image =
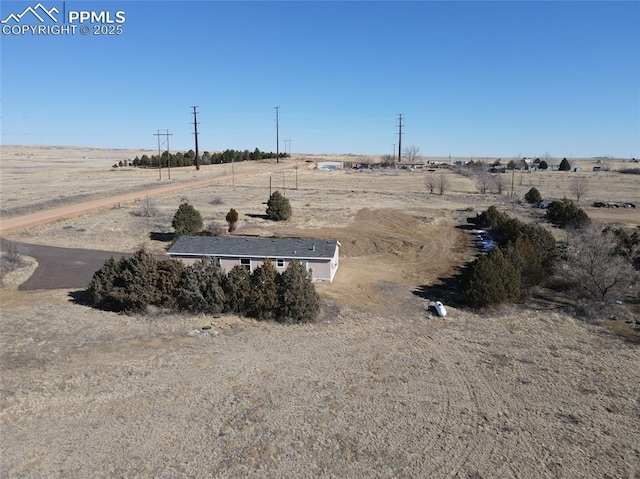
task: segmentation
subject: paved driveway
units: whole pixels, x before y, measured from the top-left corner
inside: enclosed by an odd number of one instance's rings
[[[64,248],[15,242],[2,239],[0,246],[3,251],[10,244],[15,245],[20,253],[35,258],[38,263],[38,267],[30,278],[18,287],[19,290],[26,291],[44,289],[82,289],[86,288],[93,275],[104,263],[110,257],[118,258],[122,256],[130,256],[130,254],[117,252],[94,250]]]

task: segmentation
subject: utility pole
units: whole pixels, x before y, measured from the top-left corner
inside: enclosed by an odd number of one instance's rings
[[[171,179],[170,174],[170,156],[169,141],[169,137],[173,135],[170,134],[168,129],[164,129],[164,133],[160,133],[161,129],[158,129],[156,134],[153,135],[158,137],[158,155],[159,177],[160,181],[162,177],[161,174],[162,162],[161,155],[161,144],[162,146],[166,145],[167,149],[168,159],[168,178]],[[161,142],[160,136],[164,137],[164,140]]]
[[[512,170],[511,188],[511,197],[513,200],[514,196],[514,184],[515,166]]]
[[[160,134],[160,130],[158,129],[156,134],[153,136],[157,136],[158,144],[158,158],[159,176],[159,180],[163,179],[162,178],[161,169],[161,153]]]
[[[170,172],[170,163],[171,159],[170,158],[170,154],[169,137],[173,135],[171,134],[170,134],[168,129],[167,128],[165,135],[166,135],[166,139],[168,158],[168,179],[171,179]]]
[[[279,108],[281,107],[277,106],[279,107],[274,107],[276,111],[276,158],[278,164],[279,162]]]
[[[290,144],[291,140],[289,139],[285,139],[285,153],[288,153],[290,156]]]
[[[193,110],[193,115],[194,119],[193,123],[194,127],[195,145],[195,160],[196,170],[200,170],[200,161],[199,154],[198,139],[198,135],[197,124],[198,126],[197,117],[197,110],[198,106],[192,106]]]
[[[400,164],[401,160],[401,153],[402,149],[401,145],[402,133],[403,122],[402,124],[403,117],[402,119],[402,114],[398,114],[398,129],[399,127],[398,136],[398,161]]]

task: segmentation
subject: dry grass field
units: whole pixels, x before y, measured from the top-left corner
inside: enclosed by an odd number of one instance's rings
[[[17,287],[38,266],[32,262],[5,277],[1,297],[1,436],[0,477],[263,477],[640,478],[640,349],[635,341],[612,334],[610,329],[571,317],[558,302],[535,308],[514,307],[478,313],[449,306],[446,321],[430,314],[432,288],[475,254],[467,232],[457,226],[493,203],[532,221],[542,212],[507,201],[506,195],[479,195],[472,179],[444,169],[451,186],[444,196],[427,194],[423,176],[437,172],[383,171],[318,171],[301,156],[298,169],[241,178],[257,165],[234,164],[235,179],[220,179],[231,173],[231,164],[172,170],[171,181],[152,170],[110,167],[113,163],[143,152],[50,148],[2,147],[1,169],[1,219],[80,201],[140,190],[142,200],[6,235],[8,239],[37,244],[131,252],[142,246],[159,253],[167,246],[151,234],[171,232],[171,218],[182,200],[193,204],[208,222],[222,223],[230,207],[241,212],[238,234],[287,235],[338,239],[342,243],[340,266],[334,284],[317,286],[323,300],[322,320],[315,324],[288,326],[233,317],[167,315],[129,316],[97,311],[73,302],[69,290],[17,291]],[[640,201],[637,176],[617,174],[623,161],[609,161],[609,172],[591,173],[595,160],[573,160],[586,171],[589,189],[580,203],[596,221],[638,227],[639,210],[590,208],[593,201]],[[547,198],[572,197],[570,178],[577,173],[550,172],[515,173],[514,190],[519,198],[533,185]],[[273,223],[261,218],[271,188],[286,191],[295,215],[286,223]],[[147,199],[144,190],[162,184],[211,177],[210,185]],[[156,214],[140,216],[149,205]]]

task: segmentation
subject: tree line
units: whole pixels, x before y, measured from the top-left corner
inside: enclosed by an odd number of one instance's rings
[[[288,153],[283,153],[265,152],[255,148],[254,152],[229,149],[216,153],[212,153],[205,151],[201,156],[200,161],[200,165],[216,164],[246,161],[256,161],[264,159],[283,158],[291,157]],[[131,162],[131,165],[137,167],[158,167],[159,163],[165,168],[168,164],[172,167],[178,167],[191,166],[195,165],[195,153],[192,149],[187,152],[170,153],[166,151],[159,156],[155,155],[149,156],[145,154],[140,157],[136,156]]]

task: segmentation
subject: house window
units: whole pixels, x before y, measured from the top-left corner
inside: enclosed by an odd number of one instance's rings
[[[241,258],[240,260],[240,264],[245,267],[249,272],[251,268],[251,260],[247,258]]]
[[[278,259],[277,258],[276,263],[277,268],[284,268],[285,264],[285,263],[284,259]]]

